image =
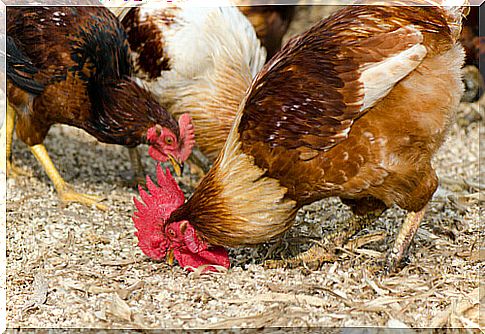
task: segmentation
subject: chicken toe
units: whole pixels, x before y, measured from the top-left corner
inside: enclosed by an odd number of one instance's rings
[[[291,259],[283,260],[269,260],[264,263],[264,266],[269,269],[282,268],[291,268],[304,267],[313,270],[319,269],[323,263],[335,261],[337,257],[336,249],[345,245],[352,236],[379,218],[379,217],[385,209],[373,211],[361,216],[354,215],[346,224],[343,224],[344,228],[328,235],[317,245]]]
[[[307,251],[300,254],[295,257],[290,259],[274,260],[268,260],[264,262],[264,267],[268,269],[287,268],[295,268],[302,267],[307,268],[311,270],[318,270],[324,262],[331,262],[337,259],[337,256],[334,249],[327,249],[326,247],[319,245],[315,245]]]
[[[100,203],[99,202],[103,199],[99,197],[94,195],[92,195],[79,193],[73,190],[71,185],[64,183],[63,188],[58,190],[58,195],[60,200],[65,203],[72,202],[76,202],[84,205],[89,206],[95,205],[97,209],[104,211],[108,211],[108,207]]]
[[[40,144],[29,147],[36,158],[42,165],[44,169],[53,183],[59,197],[62,202],[77,202],[89,206],[96,205],[97,209],[105,211],[109,208],[106,206],[99,203],[101,199],[93,195],[88,195],[75,192],[69,184],[65,182],[54,165],[47,152],[44,145]]]

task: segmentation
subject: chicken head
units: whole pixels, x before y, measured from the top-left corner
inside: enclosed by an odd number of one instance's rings
[[[215,270],[216,268],[210,265],[217,265],[228,269],[230,265],[227,250],[221,246],[215,247],[209,246],[198,238],[195,230],[188,221],[170,223],[166,228],[165,231],[169,241],[168,260],[170,263],[175,258],[181,266],[189,270],[192,270],[201,266],[207,265],[203,272],[206,271]]]
[[[134,197],[134,202],[137,209],[132,218],[137,230],[135,234],[139,241],[138,245],[145,255],[155,260],[161,260],[166,256],[170,265],[174,257],[181,266],[191,271],[203,265],[208,265],[202,272],[217,270],[211,265],[229,268],[230,263],[227,251],[222,247],[212,247],[198,238],[195,230],[188,221],[174,222],[167,225],[166,222],[172,213],[186,201],[183,193],[167,168],[165,174],[159,164],[157,170],[157,185],[147,176],[146,183],[149,193],[139,186],[139,191],[142,202]]]
[[[183,167],[183,162],[190,156],[192,149],[195,144],[195,132],[190,115],[188,114],[182,114],[178,121],[180,132],[179,140],[177,137],[170,129],[163,127],[158,124],[148,129],[147,134],[147,140],[150,146],[148,153],[154,160],[162,162],[170,161],[174,167],[177,174],[180,175]]]

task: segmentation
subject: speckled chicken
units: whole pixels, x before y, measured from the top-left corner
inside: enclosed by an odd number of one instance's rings
[[[194,144],[194,132],[189,115],[181,116],[178,123],[172,115],[162,108],[151,94],[131,78],[131,64],[129,60],[129,48],[125,33],[117,18],[104,7],[9,7],[7,11],[7,67],[8,83],[7,138],[8,172],[15,171],[10,161],[11,147],[15,116],[17,120],[16,129],[18,138],[27,144],[54,184],[61,200],[81,202],[88,205],[95,204],[100,208],[104,208],[95,197],[77,193],[64,181],[50,159],[42,143],[52,125],[57,123],[71,125],[85,130],[101,142],[122,145],[132,148],[140,144],[149,144],[149,155],[157,161],[171,160],[176,167],[187,158]]]
[[[340,246],[365,225],[371,223],[388,208],[395,205],[409,211],[386,261],[387,270],[396,269],[414,236],[438,184],[437,176],[431,164],[432,158],[444,141],[463,91],[461,76],[464,52],[459,42],[464,7],[411,7],[412,4],[440,4],[435,2],[391,2],[396,6],[349,6],[338,11],[287,43],[256,77],[238,110],[234,124],[224,147],[211,169],[184,205],[178,196],[158,196],[154,185],[150,196],[142,194],[146,205],[137,204],[136,223],[141,248],[148,256],[170,254],[174,249],[185,254],[183,263],[190,266],[189,255],[194,254],[193,263],[200,264],[199,249],[210,264],[226,264],[226,259],[221,254],[221,247],[249,246],[277,239],[294,224],[296,212],[303,206],[327,197],[337,196],[353,210],[354,216],[340,232],[333,237],[330,246]],[[315,268],[328,258],[329,250],[326,246],[315,246],[294,259],[266,263],[268,267],[308,265]],[[170,176],[159,173],[159,182],[165,184]],[[207,256],[212,248],[214,257]],[[163,213],[154,209],[164,207]]]

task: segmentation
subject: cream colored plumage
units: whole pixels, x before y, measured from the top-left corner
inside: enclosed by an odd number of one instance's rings
[[[237,8],[230,5],[229,1],[219,1],[216,7],[201,7],[200,1],[185,1],[177,6],[143,4],[134,8],[116,8],[112,9],[123,22],[130,39],[135,40],[140,44],[132,45],[136,74],[147,88],[153,92],[164,106],[177,116],[188,112],[192,116],[196,131],[196,141],[200,149],[210,160],[214,160],[223,145],[228,134],[238,106],[253,78],[263,66],[266,58],[266,53],[259,41],[251,24]],[[154,38],[158,39],[159,44],[153,46],[156,52],[149,48],[144,41]],[[148,53],[156,60],[153,66],[148,65],[153,59],[148,58]]]

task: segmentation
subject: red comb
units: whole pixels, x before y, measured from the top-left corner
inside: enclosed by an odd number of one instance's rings
[[[181,161],[183,162],[191,155],[192,149],[195,144],[195,132],[191,116],[187,113],[181,115],[178,121],[179,125],[180,132],[180,136],[183,141],[183,147],[181,151]]]
[[[158,163],[156,172],[158,186],[153,183],[149,176],[146,177],[146,184],[150,194],[139,186],[139,193],[143,203],[136,198],[133,199],[137,210],[132,217],[137,231],[135,234],[139,241],[138,245],[144,254],[155,260],[160,260],[165,257],[169,243],[164,233],[163,229],[165,221],[170,217],[171,213],[183,204],[185,200],[184,194],[167,168],[165,174],[160,166]]]

